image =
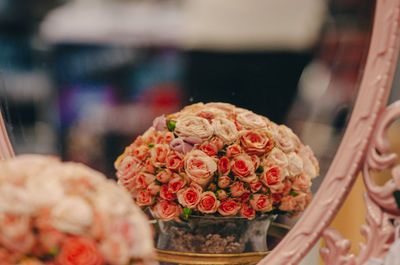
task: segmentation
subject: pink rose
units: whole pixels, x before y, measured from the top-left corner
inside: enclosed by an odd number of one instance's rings
[[[294,151],[298,148],[300,147],[300,141],[296,135],[295,135],[291,129],[284,125],[280,125],[278,128],[273,131],[274,137],[277,147],[278,147],[286,153],[289,153]]]
[[[134,157],[130,156],[124,156],[120,159],[117,159],[115,166],[117,170],[116,176],[122,181],[126,181],[136,176],[137,174],[140,170],[142,166],[142,161]]]
[[[171,201],[162,200],[158,202],[157,202],[154,208],[153,207],[153,211],[156,217],[157,218],[164,221],[169,221],[177,217],[181,214],[182,210],[180,206],[179,206],[175,203]]]
[[[292,176],[298,175],[303,173],[303,161],[301,157],[297,154],[294,152],[292,152],[287,155],[288,161],[288,169],[290,173],[290,175],[294,175]]]
[[[242,110],[237,116],[236,118],[239,124],[243,126],[244,128],[251,129],[263,128],[267,126],[267,122],[268,120],[264,117],[247,110]]]
[[[246,203],[244,203],[241,208],[240,210],[240,214],[241,216],[246,218],[250,220],[254,219],[255,217],[255,210]]]
[[[159,167],[165,166],[166,162],[167,155],[169,150],[169,145],[165,144],[157,144],[150,150],[151,158],[151,160],[154,166]]]
[[[182,168],[183,164],[183,156],[180,154],[176,152],[170,152],[167,157],[166,162],[166,167],[171,170],[174,171],[178,171]]]
[[[241,206],[236,200],[232,199],[228,199],[222,202],[221,203],[218,209],[218,211],[221,215],[226,216],[233,216],[237,214],[241,207]]]
[[[171,201],[175,200],[176,196],[170,188],[169,190],[169,186],[167,184],[163,184],[160,189],[160,197],[165,200],[170,201]]]
[[[303,211],[310,202],[311,200],[311,192],[306,192],[308,193],[302,192],[298,192],[298,195],[294,197],[296,201],[297,204],[296,209],[298,211]]]
[[[103,256],[98,249],[96,242],[91,239],[83,237],[71,237],[66,241],[61,249],[59,254],[57,256],[57,264],[70,265],[100,265],[104,264]]]
[[[184,187],[186,183],[184,179],[178,175],[174,174],[175,177],[169,181],[168,186],[169,190],[173,193],[176,193]]]
[[[159,191],[160,193],[160,186],[153,182],[153,183],[150,184],[147,188],[147,189],[151,195],[156,195]]]
[[[273,207],[273,202],[271,198],[263,194],[254,194],[252,198],[250,200],[250,204],[254,210],[255,209],[256,211],[267,212],[272,211]]]
[[[34,235],[32,233],[32,229],[30,221],[30,217],[25,215],[23,216],[17,216],[4,214],[0,216],[0,227],[5,228],[1,230],[0,237],[0,244],[9,250],[19,253],[29,253],[34,245],[35,241]]]
[[[201,191],[195,187],[191,186],[186,188],[185,188],[178,191],[177,193],[177,197],[179,202],[182,206],[186,208],[193,209],[196,207],[200,200]]]
[[[101,242],[100,246],[100,250],[104,257],[106,262],[109,264],[129,264],[130,254],[128,243],[123,240],[123,238],[115,235],[110,235]]]
[[[199,150],[193,150],[186,155],[184,162],[185,167],[185,171],[188,177],[193,181],[204,187],[206,186],[211,179],[217,169],[217,164],[212,158],[208,156],[203,152]]]
[[[155,180],[155,176],[151,174],[142,172],[138,174],[135,180],[136,182],[136,188],[139,189],[143,189],[147,187],[149,185]]]
[[[167,183],[171,178],[172,176],[172,172],[168,169],[166,169],[161,171],[157,174],[156,178],[159,182],[163,183]]]
[[[155,143],[158,136],[158,131],[157,131],[152,127],[151,127],[142,135],[144,143],[148,144],[153,143]]]
[[[252,154],[251,159],[253,163],[255,171],[256,170],[259,168],[260,164],[260,158],[258,156],[254,155],[253,156]]]
[[[198,204],[198,210],[202,213],[215,213],[217,210],[220,204],[220,201],[218,201],[214,193],[210,191],[209,191],[202,193],[200,197],[200,201]]]
[[[319,174],[319,165],[318,161],[314,155],[314,154],[310,147],[309,146],[305,146],[301,145],[299,149],[298,155],[302,157],[305,157],[309,159],[314,166],[315,170],[315,176],[318,176]]]
[[[222,156],[218,162],[218,171],[223,174],[225,175],[229,173],[230,169],[230,163],[229,159],[225,156]]]
[[[213,144],[207,141],[205,141],[200,145],[199,149],[209,156],[211,156],[211,157],[216,155],[218,151],[217,147]]]
[[[294,197],[290,195],[286,196],[284,196],[281,200],[281,202],[279,208],[281,211],[285,211],[289,212],[294,211],[297,203]]]
[[[232,197],[239,197],[243,195],[246,191],[244,187],[244,184],[241,182],[234,182],[230,188],[231,193]]]
[[[278,148],[274,147],[268,155],[266,159],[262,162],[262,165],[266,167],[278,166],[282,168],[284,168],[288,166],[288,159],[286,155],[283,151]]]
[[[252,193],[256,193],[257,192],[261,189],[262,185],[262,183],[260,181],[256,180],[257,181],[250,182],[249,185]]]
[[[228,196],[225,190],[218,190],[216,193],[219,200],[223,201],[227,199]]]
[[[296,190],[305,191],[306,191],[310,188],[311,184],[311,179],[307,175],[301,174],[296,176],[295,176],[292,182],[292,188]]]
[[[247,152],[248,154],[252,155],[254,154],[260,156],[265,154],[269,152],[274,146],[274,142],[271,134],[265,131],[245,130],[246,131],[241,131],[239,134],[240,141],[242,145]]]
[[[136,196],[136,201],[137,205],[141,206],[145,206],[152,205],[154,202],[155,201],[154,198],[148,190],[139,190]]]
[[[236,144],[229,146],[226,148],[226,155],[229,159],[230,158],[240,155],[242,153],[242,149],[241,149],[240,145]]]
[[[220,178],[219,176],[218,183],[218,187],[222,188],[226,188],[230,185],[231,181],[230,177],[226,176],[221,176]]]
[[[248,155],[241,155],[236,157],[235,157],[232,163],[231,169],[233,173],[239,177],[242,180],[247,176],[254,174],[254,167],[253,163],[251,159]]]
[[[165,115],[160,115],[162,116],[159,116],[154,119],[152,124],[154,128],[158,131],[163,131],[167,128],[166,123],[167,125],[167,121]]]
[[[149,154],[149,150],[150,150],[148,146],[144,145],[138,147],[134,149],[133,150],[133,155],[140,160],[144,160],[147,156]]]

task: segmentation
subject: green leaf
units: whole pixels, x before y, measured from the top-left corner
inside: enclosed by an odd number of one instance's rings
[[[154,143],[150,143],[149,145],[148,143],[149,148],[153,148],[155,146]]]
[[[299,194],[298,193],[294,191],[290,191],[292,192],[290,194],[295,197]]]
[[[226,150],[222,150],[224,149],[218,151],[218,156],[224,156],[226,154]]]
[[[185,219],[187,220],[192,212],[192,209],[186,208],[186,206],[183,210],[183,215],[184,219]]]
[[[255,172],[256,174],[260,174],[263,173],[264,170],[262,166],[259,166]]]
[[[396,203],[399,209],[400,209],[400,190],[397,190],[393,192],[393,195],[396,201]]]
[[[59,250],[58,248],[54,247],[55,248],[51,248],[49,251],[49,254],[53,256],[56,256],[58,254]]]
[[[172,132],[173,131],[174,131],[176,123],[176,121],[172,120],[168,120],[167,122],[167,126],[168,130]]]

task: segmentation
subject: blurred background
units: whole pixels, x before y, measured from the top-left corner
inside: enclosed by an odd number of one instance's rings
[[[185,105],[197,102],[224,101],[249,109],[278,123],[285,123],[299,135],[303,142],[311,146],[320,162],[321,176],[312,183],[314,191],[318,188],[339,144],[352,109],[369,45],[375,1],[349,0],[255,0],[250,4],[246,0],[235,1],[234,5],[228,0],[39,0],[32,1],[14,0],[0,0],[0,106],[12,144],[17,154],[24,153],[55,154],[66,160],[82,162],[105,173],[111,179],[114,175],[113,162],[126,146],[149,127],[156,116],[177,111]]]

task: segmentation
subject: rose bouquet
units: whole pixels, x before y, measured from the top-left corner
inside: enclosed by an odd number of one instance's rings
[[[110,180],[106,180],[103,175],[80,164],[74,163],[62,163],[55,158],[46,157],[37,155],[24,155],[13,159],[0,161],[0,264],[5,265],[16,264],[35,265],[54,264],[58,265],[143,264],[153,264],[153,258],[152,231],[145,216],[137,206],[133,205],[129,194]]]
[[[247,110],[225,103],[198,103],[186,107],[179,112],[169,115],[156,118],[150,128],[133,142],[115,162],[117,181],[130,192],[137,204],[143,208],[149,207],[157,218],[166,221],[181,217],[187,220],[191,216],[240,216],[250,219],[267,214],[284,214],[295,215],[304,210],[311,198],[311,180],[319,174],[318,162],[309,147],[302,144],[297,136],[286,125],[279,125],[264,117]]]

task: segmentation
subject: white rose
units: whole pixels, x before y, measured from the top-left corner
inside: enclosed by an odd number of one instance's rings
[[[26,185],[26,191],[30,198],[32,203],[37,207],[35,208],[40,208],[44,206],[50,206],[55,204],[59,202],[64,196],[64,189],[61,184],[58,178],[54,178],[54,175],[50,178],[45,175],[38,175],[40,176],[31,177],[27,180]]]
[[[290,174],[291,175],[293,176],[298,175],[303,173],[303,161],[299,155],[293,152],[292,152],[288,154],[289,167],[288,165],[288,167]]]
[[[267,126],[266,118],[256,114],[250,111],[244,110],[238,114],[236,118],[237,122],[245,128],[248,129],[256,129],[263,128]]]
[[[223,118],[217,118],[212,121],[212,125],[215,131],[216,136],[220,137],[223,141],[224,143],[228,144],[232,143],[237,140],[238,136],[238,132],[234,123],[231,121],[227,119]]]
[[[65,232],[73,234],[83,234],[86,230],[92,223],[93,219],[93,212],[91,207],[88,202],[81,198],[76,196],[67,196],[61,201],[55,205],[51,212],[52,221],[51,221],[53,226],[58,229]]]
[[[208,121],[208,120],[200,117],[192,116],[185,116],[178,119],[177,120],[175,127],[175,131],[174,131],[177,135],[181,137],[185,137],[194,136],[202,139],[203,141],[209,139],[213,135],[214,131],[213,127],[211,125]]]
[[[14,186],[6,183],[0,186],[0,213],[8,213],[17,215],[22,214],[28,214],[32,213],[35,209],[34,208],[30,197],[26,190],[20,187]]]

